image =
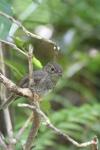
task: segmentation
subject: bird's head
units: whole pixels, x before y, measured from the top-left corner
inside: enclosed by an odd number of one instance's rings
[[[48,74],[50,77],[52,81],[57,82],[58,80],[62,75],[62,67],[58,64],[54,62],[51,62],[47,63],[47,64],[44,68],[44,69]]]

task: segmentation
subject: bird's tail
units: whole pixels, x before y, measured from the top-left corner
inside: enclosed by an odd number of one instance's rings
[[[4,103],[0,105],[0,110],[5,109],[12,103],[15,98],[16,100],[16,95],[15,94],[11,94],[8,98]]]

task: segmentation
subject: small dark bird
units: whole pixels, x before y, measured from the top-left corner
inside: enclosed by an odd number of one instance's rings
[[[45,65],[43,69],[35,71],[34,72],[33,74],[34,82],[33,86],[31,88],[32,92],[38,93],[36,94],[40,97],[47,93],[55,87],[57,82],[62,75],[62,69],[60,65],[54,62],[50,63],[52,62],[48,63],[46,66]],[[10,103],[14,101],[16,97],[15,94],[13,94],[9,97],[8,98],[6,102],[5,102],[0,106],[0,110],[3,109],[4,109],[9,106]],[[19,87],[26,88],[30,87],[29,86],[29,76],[27,75],[20,81],[19,86]]]

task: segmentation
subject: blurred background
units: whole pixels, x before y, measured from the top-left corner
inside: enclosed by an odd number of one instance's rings
[[[24,26],[31,32],[41,36],[41,37],[52,40],[57,43],[57,50],[55,50],[53,45],[45,41],[39,40],[32,38],[28,37],[18,26],[7,19],[7,18],[0,16],[0,39],[9,40],[15,42],[17,46],[23,50],[27,52],[29,44],[32,44],[34,48],[34,57],[33,61],[34,69],[38,69],[45,65],[48,61],[52,61],[54,58],[62,66],[63,70],[63,77],[59,81],[54,91],[44,97],[41,103],[41,108],[48,116],[54,125],[69,135],[73,138],[80,142],[84,142],[90,140],[96,134],[100,139],[100,51],[100,1],[98,0],[40,0],[0,0],[0,10],[8,14],[21,21]],[[0,43],[0,61],[1,63],[0,68],[5,74],[8,77],[18,84],[19,80],[28,72],[28,63],[26,58],[15,50],[8,46]],[[74,146],[70,143],[61,137],[56,135],[50,130],[46,129],[44,125],[42,125],[36,138],[34,150],[72,150],[79,149]],[[10,112],[15,135],[23,125],[27,119],[31,111],[18,108],[17,105],[20,102],[28,102],[25,98],[20,98],[12,104],[10,108]],[[16,150],[20,150],[19,146],[25,142],[25,141],[31,125],[31,122],[29,126],[24,132],[19,143],[16,147]],[[6,127],[4,119],[4,114],[0,113],[0,128],[3,133],[6,134]],[[1,86],[0,94],[2,98],[3,93],[4,94],[8,95],[8,91],[2,91],[2,84]],[[89,147],[84,149],[87,150],[91,148]],[[60,46],[60,50],[58,50]]]

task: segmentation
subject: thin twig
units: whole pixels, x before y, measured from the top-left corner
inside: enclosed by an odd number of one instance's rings
[[[29,88],[31,88],[34,83],[34,79],[33,68],[32,60],[33,56],[33,49],[32,45],[29,45],[28,59],[29,65]]]
[[[27,36],[31,36],[33,38],[47,42],[53,45],[55,46],[53,47],[57,47],[55,43],[56,42],[54,42],[50,40],[45,39],[38,35],[32,33],[25,28],[21,23],[22,22],[20,22],[17,20],[16,20],[12,17],[5,13],[0,11],[0,15],[1,15],[7,18],[12,21],[12,22],[16,24],[20,27],[21,27],[24,32]]]
[[[23,150],[30,150],[34,141],[35,138],[38,132],[38,130],[40,126],[40,114],[38,113],[37,112],[35,109],[31,111],[33,111],[33,119],[32,126],[29,133],[27,140],[25,144],[25,149]],[[34,105],[37,109],[38,108],[39,108],[38,102],[37,101],[33,103],[35,104],[32,104],[32,107]]]
[[[38,108],[37,108],[34,106],[33,106],[26,104],[20,104],[17,106],[28,108],[32,110],[36,110],[44,120],[47,127],[52,129],[57,135],[61,135],[63,137],[67,140],[69,141],[74,145],[78,147],[86,147],[90,145],[94,146],[95,149],[92,150],[98,150],[97,146],[98,148],[97,144],[98,146],[98,141],[97,137],[90,141],[82,143],[79,143],[73,139],[68,135],[64,133],[59,129],[54,126],[50,121],[48,117]]]
[[[32,126],[29,133],[27,140],[25,144],[25,150],[30,150],[33,142],[37,134],[39,128],[40,122],[40,116],[35,109],[34,111],[33,109],[33,119]],[[33,86],[34,82],[34,75],[32,62],[33,54],[33,49],[31,45],[29,47],[28,59],[29,65],[29,88],[31,88]],[[33,96],[33,98],[31,102],[31,106],[32,105],[36,107],[39,107],[39,105],[37,101],[36,100],[35,96]]]
[[[27,57],[28,57],[27,53],[26,53],[19,48],[13,43],[0,39],[0,43],[1,42],[10,46],[16,50],[21,53]]]
[[[4,118],[4,122],[2,122],[2,126],[4,126],[5,132],[8,138],[9,138],[9,142],[10,150],[13,150],[14,146],[13,140],[14,142],[13,137],[13,130],[11,118],[10,113],[8,108],[4,110],[3,109],[3,113],[2,117]],[[3,74],[6,75],[7,73],[7,67],[5,65],[4,61],[5,53],[5,49],[3,48],[5,48],[0,41],[0,68]],[[0,98],[2,103],[4,103],[6,101],[7,97],[7,90],[5,86],[1,84],[0,87]]]
[[[22,103],[24,104],[20,103],[19,102],[18,107],[22,107],[26,108],[37,111],[37,113],[41,114],[40,115],[44,120],[46,124],[49,124],[50,122],[49,118],[40,110],[40,108],[35,107],[37,106],[32,106],[28,104],[26,104]]]

